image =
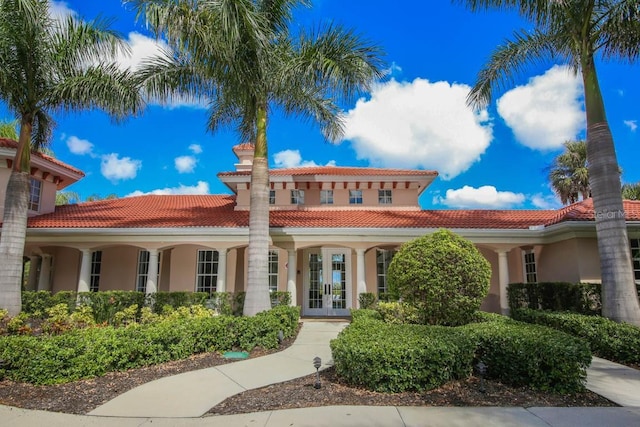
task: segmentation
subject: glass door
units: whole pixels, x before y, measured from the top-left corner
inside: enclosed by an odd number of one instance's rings
[[[351,305],[351,292],[350,285],[351,281],[350,260],[350,251],[343,249],[316,249],[305,251],[305,274],[304,315],[319,316],[348,316]]]

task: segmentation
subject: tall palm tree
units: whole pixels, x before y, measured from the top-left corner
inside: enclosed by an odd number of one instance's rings
[[[477,81],[469,95],[468,102],[475,107],[485,105],[490,101],[494,89],[511,82],[514,73],[521,71],[526,64],[542,60],[561,60],[583,77],[587,128],[587,154],[589,178],[594,205],[603,288],[603,315],[614,320],[640,325],[640,309],[635,289],[631,258],[621,195],[620,173],[611,132],[607,121],[603,99],[596,70],[596,59],[636,62],[640,54],[640,0],[457,0],[467,4],[474,11],[492,8],[515,11],[534,24],[533,31],[520,30],[513,39],[496,48],[489,61],[479,73]]]
[[[163,35],[177,53],[147,64],[145,86],[150,94],[162,98],[185,92],[208,100],[210,107],[207,126],[212,133],[223,127],[234,127],[243,141],[253,141],[255,149],[251,175],[247,291],[243,314],[251,316],[270,307],[268,288],[269,206],[268,199],[269,189],[267,129],[269,113],[276,107],[285,113],[317,122],[327,139],[336,140],[342,133],[342,121],[337,101],[353,99],[383,74],[380,49],[352,31],[339,26],[329,26],[296,35],[289,33],[294,8],[311,3],[304,0],[129,0],[158,36]]]
[[[560,198],[563,204],[570,204],[582,200],[591,196],[587,163],[587,156],[586,141],[581,140],[579,141],[568,141],[564,143],[565,151],[557,156],[554,160],[549,173],[549,178],[552,187]]]
[[[57,191],[56,194],[55,205],[57,206],[71,204],[76,203],[80,200],[80,196],[77,192],[69,191]]]
[[[0,0],[0,57],[3,61],[0,70],[0,98],[19,121],[18,144],[6,192],[4,215],[0,240],[0,307],[8,309],[13,316],[21,310],[20,282],[26,231],[30,177],[30,158],[32,149],[38,149],[48,142],[55,124],[51,114],[98,108],[110,113],[114,118],[123,118],[128,114],[136,113],[144,106],[135,81],[130,71],[120,71],[112,61],[125,46],[117,34],[108,29],[107,22],[83,22],[73,17],[54,19],[49,14],[49,0]]]
[[[622,195],[623,199],[630,200],[640,200],[640,182],[633,184],[626,183],[622,185]]]
[[[18,140],[18,134],[17,130],[18,124],[17,119],[12,121],[0,121],[0,137],[10,139],[15,141]]]

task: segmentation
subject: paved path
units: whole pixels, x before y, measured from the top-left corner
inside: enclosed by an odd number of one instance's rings
[[[201,416],[211,408],[231,395],[250,389],[288,380],[315,372],[311,361],[316,355],[322,358],[324,369],[332,364],[329,343],[347,323],[305,321],[297,339],[292,346],[280,353],[165,378],[138,387],[97,408],[88,416],[81,416],[19,409],[0,405],[0,426],[38,426],[45,425],[53,427],[100,426],[202,426],[223,427],[250,426],[254,427],[313,426],[347,427],[356,426],[493,426],[599,427],[640,426],[640,372],[596,357],[588,371],[587,388],[617,403],[622,407],[564,408],[542,407],[538,408],[504,407],[406,407],[333,406],[261,412],[249,414],[226,416]]]
[[[346,322],[311,322],[304,323],[293,345],[281,352],[261,357],[167,377],[141,385],[121,395],[92,411],[90,415],[129,417],[199,417],[226,398],[247,390],[286,381],[314,373],[313,360],[316,356],[320,357],[325,368],[333,364],[329,344],[347,324]]]

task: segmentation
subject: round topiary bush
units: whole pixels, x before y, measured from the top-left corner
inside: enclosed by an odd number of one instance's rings
[[[439,230],[433,234],[412,240],[404,244],[393,258],[388,270],[387,278],[390,291],[409,305],[417,309],[419,323],[456,326],[469,323],[489,291],[491,268],[489,263],[472,243],[448,230]]]

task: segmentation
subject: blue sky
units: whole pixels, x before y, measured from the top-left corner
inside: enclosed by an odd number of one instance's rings
[[[474,112],[465,105],[465,99],[478,71],[498,44],[526,25],[516,16],[498,12],[475,14],[449,1],[408,0],[392,3],[373,0],[316,0],[312,9],[300,9],[293,25],[307,27],[330,21],[352,27],[384,48],[391,75],[355,104],[345,105],[346,131],[344,140],[338,144],[325,143],[316,126],[272,114],[268,130],[270,167],[317,165],[396,167],[438,170],[441,176],[424,192],[419,202],[425,208],[553,208],[561,205],[547,184],[548,165],[561,150],[563,141],[585,137],[584,112],[581,81],[558,64],[538,64],[527,69],[525,74],[517,76],[513,86],[498,92],[488,109]],[[148,193],[177,194],[215,194],[230,193],[216,178],[217,172],[233,170],[235,158],[230,148],[240,142],[233,132],[206,133],[206,111],[202,106],[177,104],[169,106],[150,105],[143,115],[116,125],[98,111],[57,117],[57,125],[51,145],[56,157],[84,171],[87,177],[67,189],[80,193],[81,199],[93,194],[123,196]],[[599,63],[599,73],[610,125],[613,133],[624,182],[640,182],[640,170],[637,166],[640,121],[638,65]],[[57,13],[74,13],[88,20],[99,14],[116,19],[113,25],[132,46],[132,57],[122,60],[123,66],[132,66],[155,52],[159,45],[119,0],[52,2]],[[2,107],[3,117],[11,118]]]

